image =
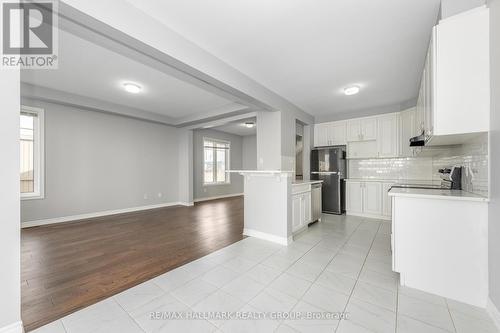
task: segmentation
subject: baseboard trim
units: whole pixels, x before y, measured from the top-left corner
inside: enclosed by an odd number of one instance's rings
[[[487,303],[487,311],[497,327],[500,331],[500,313],[499,309],[498,309],[490,298],[488,298]]]
[[[102,211],[98,212],[75,215],[53,218],[37,220],[30,221],[26,221],[21,223],[21,228],[27,228],[37,226],[53,224],[69,222],[93,218],[126,213],[147,210],[166,207],[174,206],[179,205],[188,206],[192,206],[194,203],[180,202],[169,202],[171,203],[166,203],[134,207],[114,210]]]
[[[194,202],[200,202],[213,200],[227,198],[239,196],[245,195],[242,193],[238,193],[236,194],[231,194],[225,195],[215,196],[204,198],[194,199]]]
[[[281,245],[285,245],[286,246],[293,242],[293,237],[291,236],[287,238],[285,237],[281,237],[267,233],[261,232],[256,230],[244,228],[243,231],[243,235],[244,235],[257,238],[276,243]]]
[[[346,215],[353,216],[369,218],[377,219],[381,220],[390,221],[393,219],[390,217],[385,216],[368,214],[358,213],[354,213],[346,211]]]
[[[23,325],[21,321],[17,321],[19,322],[16,322],[7,326],[0,328],[0,333],[24,333],[24,329]]]

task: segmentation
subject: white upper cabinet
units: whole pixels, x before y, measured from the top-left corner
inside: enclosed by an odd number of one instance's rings
[[[411,108],[401,112],[399,121],[400,151],[399,155],[403,157],[409,157],[413,156],[413,149],[409,145],[409,139],[419,134],[416,131],[416,108]]]
[[[378,157],[384,158],[393,157],[397,157],[399,154],[399,133],[398,129],[399,125],[399,114],[390,114],[388,115],[381,116],[377,118],[378,130],[378,134],[377,138],[378,148]]]
[[[330,135],[331,145],[345,145],[346,143],[346,122],[344,121],[338,121],[340,122],[336,122],[330,123]]]
[[[322,123],[318,124],[314,124],[314,145],[315,147],[328,146],[328,127],[329,123]]]
[[[354,119],[347,121],[347,140],[348,142],[377,140],[377,118],[373,117],[368,118],[362,118]]]
[[[418,135],[424,133],[430,144],[444,144],[463,143],[466,134],[489,131],[490,97],[489,70],[489,10],[483,6],[442,20],[433,29],[427,53],[416,109],[416,122],[415,127]]]
[[[447,135],[489,131],[490,96],[489,55],[489,9],[483,6],[440,21],[436,27],[435,57],[432,62],[436,66],[433,70],[435,74],[434,99],[434,135]]]
[[[336,122],[331,122],[325,123],[315,124],[314,129],[314,146],[317,147],[325,146],[344,145],[346,144],[346,121],[338,121]]]

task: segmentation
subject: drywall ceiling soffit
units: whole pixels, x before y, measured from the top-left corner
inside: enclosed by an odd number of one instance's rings
[[[183,126],[223,116],[222,111],[227,110],[226,116],[232,115],[236,112],[241,112],[245,110],[263,110],[272,111],[276,109],[261,101],[203,73],[170,56],[155,49],[75,9],[61,2],[59,27],[63,30],[114,52],[120,54],[171,76],[228,100],[232,102],[214,110],[206,110],[206,118],[203,113],[176,118],[170,125]]]

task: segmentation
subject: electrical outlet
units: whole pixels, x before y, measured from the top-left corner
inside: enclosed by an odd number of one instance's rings
[[[148,198],[148,194],[146,193],[145,192],[143,196],[144,200],[147,200]]]
[[[162,198],[163,195],[162,192],[159,192],[158,194],[158,198]]]
[[[205,192],[206,194],[207,190],[206,187],[205,189],[204,187],[203,192]]]

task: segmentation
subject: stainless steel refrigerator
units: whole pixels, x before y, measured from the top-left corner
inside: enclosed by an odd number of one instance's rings
[[[311,152],[311,180],[323,180],[322,187],[322,209],[323,213],[342,214],[345,212],[345,180],[347,176],[346,161],[346,151],[345,146],[335,146],[329,147],[314,148]]]

